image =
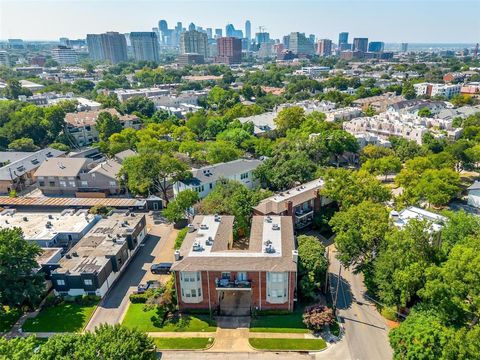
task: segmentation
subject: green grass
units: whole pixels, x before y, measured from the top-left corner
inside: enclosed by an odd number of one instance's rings
[[[309,331],[303,323],[303,314],[304,306],[298,306],[292,313],[283,315],[260,315],[256,318],[251,320],[250,331],[253,332],[262,332],[285,333],[308,333]]]
[[[214,321],[210,319],[208,315],[188,315],[184,314],[171,319],[167,320],[163,326],[161,324],[161,312],[154,308],[145,311],[145,304],[135,304],[131,303],[128,309],[122,324],[127,327],[131,328],[135,328],[145,332],[216,332],[216,325]]]
[[[1,312],[0,310],[0,332],[5,332],[9,331],[16,322],[21,316],[22,314],[21,310],[17,308],[10,308],[6,305]]]
[[[188,230],[188,228],[184,228],[179,231],[175,240],[174,247],[175,250],[181,249],[180,248],[187,234]]]
[[[161,350],[171,349],[182,350],[201,350],[205,349],[209,347],[213,344],[213,338],[154,338],[154,342],[157,348]]]
[[[257,338],[249,338],[250,345],[256,349],[263,350],[281,350],[306,351],[321,350],[325,348],[327,343],[322,339],[279,339]]]
[[[23,327],[23,331],[28,332],[78,332],[82,330],[92,315],[96,307],[96,305],[85,306],[67,302],[60,303],[62,304],[43,309],[35,318],[27,320]]]

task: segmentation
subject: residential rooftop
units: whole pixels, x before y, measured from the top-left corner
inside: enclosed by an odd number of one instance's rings
[[[411,219],[425,220],[431,223],[431,229],[434,231],[438,231],[442,229],[444,223],[447,219],[446,217],[423,209],[417,207],[411,206],[400,211],[400,212],[393,211],[389,214],[393,220],[394,225],[400,228],[405,227]]]
[[[296,271],[296,265],[291,254],[295,249],[292,218],[285,216],[253,216],[248,244],[248,248],[241,250],[233,248],[233,232],[234,216],[206,215],[197,215],[189,226],[189,231],[179,251],[181,257],[171,268],[175,271]]]
[[[35,172],[35,177],[55,177],[59,176],[68,177],[75,177],[79,174],[81,170],[86,168],[87,162],[87,158],[55,158],[57,159],[45,160]]]

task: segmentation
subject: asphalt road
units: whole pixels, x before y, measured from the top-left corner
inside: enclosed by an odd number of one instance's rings
[[[128,297],[138,286],[149,270],[146,264],[152,263],[155,259],[154,250],[163,237],[149,234],[141,246],[136,254],[120,277],[116,280],[113,286],[98,306],[94,314],[85,329],[89,331],[93,330],[102,323],[113,324],[121,323],[123,316],[127,309],[129,301]]]
[[[392,359],[393,354],[388,341],[388,328],[385,321],[377,311],[373,303],[368,300],[365,296],[365,287],[363,283],[363,275],[354,273],[342,267],[340,278],[340,282],[338,288],[338,298],[337,307],[339,317],[345,332],[342,341],[323,353],[317,354],[316,359],[342,360],[387,360]],[[335,256],[335,250],[333,244],[330,247],[330,261],[329,272],[331,291],[334,298],[336,289],[340,264]]]

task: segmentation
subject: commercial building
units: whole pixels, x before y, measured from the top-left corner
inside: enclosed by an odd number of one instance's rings
[[[171,269],[174,274],[179,310],[203,309],[217,312],[221,315],[250,315],[252,310],[281,310],[292,311],[296,300],[298,254],[295,247],[295,242],[291,216],[253,216],[248,246],[239,247],[233,236],[233,228],[234,220],[232,216],[205,215],[195,217],[179,251],[175,253],[176,259]]]
[[[115,211],[106,218],[99,220],[90,230],[58,263],[59,267],[52,271],[51,278],[55,294],[75,296],[84,295],[95,295],[103,297],[124,270],[146,236],[146,221],[144,215],[125,212]]]
[[[45,160],[64,156],[65,152],[50,148],[46,148],[35,152],[0,152],[0,194],[8,194],[12,191],[21,191],[34,182],[34,174],[36,170]]]
[[[324,185],[324,181],[320,178],[291,189],[281,192],[263,200],[256,206],[252,209],[255,215],[267,215],[288,216],[292,218],[295,229],[301,229],[310,225],[313,221],[314,215],[320,211],[322,207],[331,203],[331,200],[320,195],[320,191]]]
[[[438,96],[445,97],[447,100],[458,94],[460,94],[462,86],[461,84],[447,84],[425,83],[418,83],[413,85],[417,96],[432,96],[430,97]]]
[[[383,52],[384,50],[384,42],[380,42],[376,41],[377,42],[370,42],[368,45],[368,52]]]
[[[204,55],[199,54],[195,53],[187,53],[183,54],[180,54],[177,59],[178,64],[179,66],[194,65],[204,64],[205,63],[205,59]]]
[[[207,34],[196,30],[191,30],[182,33],[180,37],[180,54],[197,54],[201,55],[205,58],[207,58],[209,54],[208,53],[208,41]]]
[[[348,41],[349,33],[347,32],[342,32],[339,34],[338,47],[340,51],[347,50]]]
[[[406,53],[408,50],[408,43],[401,43],[401,52]]]
[[[289,44],[288,49],[295,54],[300,55],[312,55],[314,52],[314,46],[310,39],[306,37],[304,33],[292,32],[289,36]]]
[[[471,82],[464,84],[461,88],[460,93],[463,95],[468,95],[478,97],[480,97],[480,82]]]
[[[135,115],[122,115],[115,109],[102,109],[104,110],[78,112],[74,113],[67,113],[65,117],[66,129],[69,135],[71,135],[79,146],[84,146],[90,144],[99,140],[98,136],[98,132],[95,125],[99,114],[102,112],[108,112],[113,116],[117,116],[123,128],[132,128],[138,130],[142,124],[139,118]]]
[[[217,55],[215,60],[219,63],[232,64],[236,64],[241,63],[242,57],[242,44],[241,39],[236,38],[232,37],[223,37],[218,39],[217,40]]]
[[[367,52],[368,48],[368,38],[354,38],[353,41],[353,45],[352,49],[355,53],[355,51],[362,52]]]
[[[24,211],[20,212],[15,209],[6,209],[0,212],[0,228],[22,228],[25,240],[34,242],[40,246],[45,248],[58,247],[70,247],[77,242],[98,222],[101,217],[97,215],[88,214],[88,210],[82,210],[66,209],[62,211],[50,211],[46,212],[34,211]]]
[[[63,65],[74,65],[78,63],[78,59],[77,54],[72,48],[62,45],[57,46],[57,47],[52,49],[52,57],[58,64]]]
[[[43,162],[34,175],[38,182],[39,189],[46,195],[74,195],[78,197],[104,197],[108,195],[119,194],[124,190],[119,183],[118,176],[122,165],[118,162],[110,159],[98,164],[93,163],[86,158],[63,158],[61,159],[53,159]]]
[[[160,61],[160,57],[159,42],[157,34],[154,32],[130,32],[130,40],[133,50],[134,57],[136,61],[151,61],[158,62]]]
[[[316,53],[320,56],[330,56],[332,53],[332,41],[329,39],[321,39],[317,41]]]
[[[112,64],[115,64],[127,61],[127,45],[125,36],[117,32],[109,32],[101,34],[87,34],[87,41],[90,58],[95,61],[106,61]]]
[[[226,180],[234,180],[239,182],[250,189],[258,185],[258,181],[253,177],[253,171],[263,162],[260,160],[255,160],[239,159],[233,161],[206,166],[198,169],[191,169],[192,177],[188,180],[176,182],[173,187],[175,197],[180,192],[188,189],[193,190],[199,193],[199,197],[203,198],[210,193],[219,181]]]
[[[0,66],[10,67],[11,66],[9,53],[6,51],[0,51]]]
[[[251,24],[250,20],[246,20],[245,25],[245,37],[250,43],[251,37]]]

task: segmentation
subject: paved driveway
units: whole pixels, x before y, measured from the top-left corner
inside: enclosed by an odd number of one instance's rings
[[[170,225],[164,224],[159,225],[147,225],[149,231],[146,239],[121,276],[117,280],[108,293],[101,302],[85,329],[91,331],[96,327],[102,323],[113,324],[121,323],[128,307],[129,303],[129,295],[136,289],[139,284],[154,278],[156,279],[165,280],[168,276],[153,275],[149,270],[151,264],[165,259],[169,256],[173,256],[172,246],[177,232],[171,231]]]

